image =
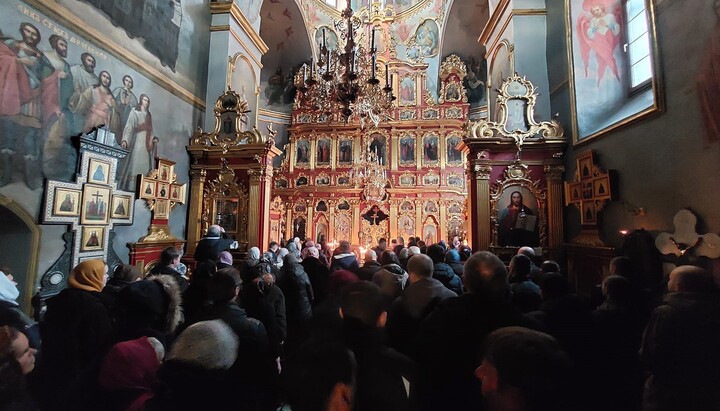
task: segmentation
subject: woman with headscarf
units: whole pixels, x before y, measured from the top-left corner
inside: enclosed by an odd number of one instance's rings
[[[308,276],[311,284],[314,296],[313,306],[321,302],[325,299],[327,285],[329,277],[329,270],[328,266],[319,260],[319,250],[314,246],[312,247],[307,247],[307,256],[303,260],[301,264]]]
[[[82,262],[71,271],[68,280],[69,287],[48,300],[44,322],[41,330],[43,359],[40,371],[44,383],[42,399],[47,401],[43,408],[48,410],[65,409],[86,409],[96,393],[97,372],[100,362],[115,341],[115,332],[109,304],[101,292],[106,282],[108,268],[102,260],[95,259]]]
[[[307,332],[307,324],[310,320],[312,316],[312,304],[314,300],[313,290],[308,276],[300,262],[295,255],[289,254],[284,258],[283,273],[281,277],[278,281],[278,285],[283,292],[285,299],[287,320],[288,334],[287,343],[296,346],[304,340]]]
[[[231,267],[233,266],[233,257],[231,253],[227,251],[224,251],[219,254],[216,266],[218,270]]]

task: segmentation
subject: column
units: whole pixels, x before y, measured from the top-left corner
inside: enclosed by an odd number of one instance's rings
[[[253,168],[248,170],[249,180],[249,204],[248,227],[248,247],[256,246],[262,250],[266,248],[269,242],[270,232],[270,221],[269,208],[271,200],[271,190],[272,170],[271,166],[261,164],[259,168]]]
[[[547,190],[547,216],[548,220],[547,231],[548,238],[547,245],[550,249],[558,249],[562,246],[564,233],[563,224],[563,178],[564,166],[560,165],[546,165],[544,168]]]
[[[390,214],[390,225],[388,243],[390,243],[391,238],[396,238],[399,236],[398,229],[398,204],[391,201],[389,210]]]
[[[492,222],[490,218],[490,175],[493,168],[489,165],[484,165],[476,164],[473,169],[474,173],[471,194],[471,208],[473,225],[471,227],[473,243],[472,250],[488,250],[492,242]]]
[[[190,172],[191,179],[190,188],[190,193],[188,209],[187,237],[186,254],[193,254],[195,250],[198,241],[202,238],[203,230],[209,226],[211,222],[202,220],[203,204],[203,195],[206,178],[206,169],[192,169]]]

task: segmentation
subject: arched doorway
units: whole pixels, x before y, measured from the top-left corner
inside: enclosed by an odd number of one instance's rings
[[[32,216],[18,203],[0,194],[0,221],[2,221],[2,229],[0,233],[0,266],[8,267],[18,285],[20,292],[18,302],[23,310],[30,315],[31,308],[31,300],[35,287],[37,264],[41,233]]]

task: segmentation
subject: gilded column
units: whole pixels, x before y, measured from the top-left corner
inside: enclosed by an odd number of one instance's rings
[[[472,228],[473,236],[473,250],[488,250],[492,242],[492,223],[490,213],[490,175],[493,168],[489,165],[484,165],[476,164],[473,169],[474,173],[474,180],[471,203],[473,224]]]
[[[190,196],[188,208],[187,240],[186,249],[186,254],[193,254],[195,250],[197,243],[202,237],[202,233],[209,225],[209,221],[203,221],[203,194],[206,177],[206,169],[190,169],[191,180],[190,189]]]
[[[544,168],[547,190],[547,218],[548,216],[547,231],[548,235],[547,242],[547,246],[552,249],[559,249],[563,242],[564,229],[563,226],[563,173],[565,169],[563,165],[546,165]]]
[[[361,244],[361,239],[360,235],[361,227],[360,206],[359,202],[353,204],[353,218],[352,237],[357,238],[358,244],[364,246],[364,244]]]
[[[301,241],[305,241],[308,238],[315,240],[317,234],[315,225],[313,220],[315,211],[313,203],[314,199],[312,199],[308,205],[307,210],[307,215],[308,221],[306,227],[306,239],[301,239]]]
[[[286,231],[285,238],[286,240],[294,238],[293,237],[294,233],[294,229],[293,212],[294,204],[292,203],[288,203],[288,207],[286,211],[286,225],[287,229]]]
[[[262,250],[266,247],[269,242],[270,232],[270,217],[269,213],[272,173],[272,168],[267,165],[260,165],[259,169],[248,169],[249,181],[249,204],[248,227],[248,247],[256,246]]]
[[[442,199],[439,203],[439,221],[438,236],[437,241],[444,239],[446,240],[447,244],[451,243],[452,239],[446,238],[447,234],[447,208],[448,204],[444,201]]]
[[[391,238],[397,238],[399,234],[398,231],[398,217],[397,219],[398,211],[398,206],[396,202],[391,202],[389,210],[390,212],[390,226],[389,235],[391,237],[387,239],[389,244]]]

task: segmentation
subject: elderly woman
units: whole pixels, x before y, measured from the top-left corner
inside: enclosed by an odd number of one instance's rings
[[[108,268],[102,260],[94,259],[81,262],[71,272],[68,279],[69,287],[63,290],[56,296],[49,299],[47,303],[47,311],[42,329],[42,345],[43,359],[42,378],[46,383],[43,398],[49,400],[43,409],[56,409],[60,403],[67,409],[84,409],[94,393],[87,387],[93,387],[97,378],[97,369],[102,359],[114,342],[115,332],[109,304],[101,292],[106,283]]]

